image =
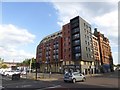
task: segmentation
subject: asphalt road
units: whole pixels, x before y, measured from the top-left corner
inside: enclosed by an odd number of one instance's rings
[[[74,84],[72,83],[65,83],[61,78],[57,80],[51,80],[47,81],[41,80],[38,81],[26,79],[22,79],[14,81],[7,77],[3,76],[2,79],[2,86],[6,88],[3,90],[20,90],[18,89],[22,90],[20,89],[24,90],[23,89],[27,90],[25,89],[32,90],[54,90],[52,89],[58,90],[60,89],[65,90],[63,89],[71,90],[75,89],[76,90],[80,88],[118,88],[118,82],[120,78],[117,77],[119,76],[117,72],[113,72],[115,73],[111,73],[98,76],[91,77],[87,77],[87,80],[84,82],[78,82]]]

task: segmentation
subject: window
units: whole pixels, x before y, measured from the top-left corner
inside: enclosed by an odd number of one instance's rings
[[[80,57],[80,53],[76,53],[75,56],[76,59],[79,59]]]
[[[66,52],[66,49],[64,49],[64,52]]]
[[[87,41],[85,41],[85,42],[87,46]]]
[[[91,57],[91,55],[89,54],[90,59]]]
[[[90,52],[90,48],[88,48],[89,53]]]
[[[53,57],[55,60],[55,55]]]
[[[85,28],[85,24],[84,22],[84,26]]]
[[[80,24],[77,22],[73,24],[72,25],[73,28],[78,26]]]
[[[56,53],[57,55],[59,52],[57,48]]]
[[[87,36],[88,41],[89,40],[89,36]]]
[[[74,36],[73,34],[73,39],[79,38],[79,34],[75,34]]]
[[[89,45],[90,45],[89,41],[88,44]]]
[[[76,45],[80,44],[80,40],[75,40],[73,43]]]
[[[86,33],[86,29],[84,29],[85,34]]]
[[[70,41],[69,44],[70,46]]]
[[[74,33],[79,32],[79,28],[76,28],[71,31]]]
[[[70,52],[70,47],[69,50]]]
[[[86,25],[86,28],[88,28],[88,25]]]
[[[59,45],[57,43],[56,45],[57,49]]]
[[[86,50],[87,52],[87,48],[86,46]]]
[[[64,46],[66,46],[66,43],[64,43]]]
[[[70,58],[70,53],[69,56]]]
[[[88,59],[88,52],[86,55]]]
[[[53,47],[55,48],[55,44]]]
[[[91,31],[91,27],[89,27],[90,33]]]
[[[56,59],[58,59],[58,55],[56,55]]]
[[[87,29],[87,34],[89,34],[88,30]]]
[[[78,46],[74,48],[76,52],[77,51],[80,51],[80,46]]]
[[[71,23],[74,24],[74,23],[78,22],[79,19],[75,18],[77,19],[72,20]]]
[[[68,32],[69,33],[70,33],[69,29]]]

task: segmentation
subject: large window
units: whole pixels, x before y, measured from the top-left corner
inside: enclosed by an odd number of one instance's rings
[[[73,39],[75,39],[79,38],[79,33],[74,35],[73,34]]]
[[[72,30],[72,32],[73,34],[80,31],[79,28],[76,28]]]
[[[74,45],[79,45],[80,44],[80,40],[76,40],[72,43],[74,43]]]
[[[75,55],[75,59],[79,59],[80,57],[80,53],[76,53]]]
[[[76,51],[80,51],[80,46],[78,46],[73,49]]]

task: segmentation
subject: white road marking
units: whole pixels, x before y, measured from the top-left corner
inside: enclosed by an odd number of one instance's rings
[[[88,83],[82,83],[80,84],[92,85],[99,86],[110,87],[116,87],[112,85],[108,85],[104,84],[105,85],[101,84],[103,85],[99,84],[94,84],[90,83],[92,84]]]
[[[20,86],[23,87],[29,87],[33,85],[22,85],[24,86]]]
[[[53,86],[40,89],[36,89],[39,90],[43,90],[53,88],[58,88],[62,86],[60,85],[57,85]]]
[[[49,88],[57,88],[62,86],[60,85],[56,85],[58,86],[48,87]]]
[[[21,88],[22,87],[23,88],[33,86],[31,85],[24,85],[20,86],[16,86],[16,88]]]

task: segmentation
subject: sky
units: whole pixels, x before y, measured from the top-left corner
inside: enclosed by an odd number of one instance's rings
[[[27,58],[37,57],[36,56],[36,48],[42,39],[46,36],[62,29],[62,25],[68,23],[70,19],[74,17],[79,15],[81,17],[91,24],[92,28],[92,32],[94,31],[93,29],[97,27],[99,31],[109,38],[110,43],[114,62],[116,65],[118,62],[118,2],[113,0],[110,2],[85,2],[71,1],[64,0],[64,2],[58,2],[54,0],[48,2],[48,0],[44,2],[39,2],[38,0],[35,2],[32,0],[25,2],[13,2],[14,0],[10,2],[7,0],[0,2],[0,21],[1,19],[0,26],[0,57],[4,59],[4,61],[11,62],[20,62]]]

